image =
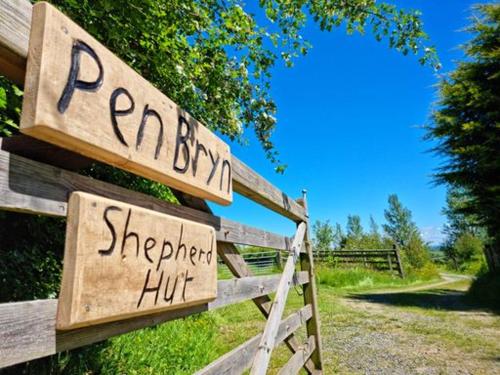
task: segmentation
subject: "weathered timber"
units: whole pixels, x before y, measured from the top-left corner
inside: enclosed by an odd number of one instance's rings
[[[217,240],[284,250],[289,250],[290,246],[289,238],[218,217],[195,209],[171,203],[75,173],[37,162],[3,151],[5,139],[0,143],[0,205],[2,209],[54,216],[66,216],[67,210],[67,201],[70,194],[75,191],[82,191],[113,199],[124,201],[138,206],[212,226],[216,231]]]
[[[307,218],[304,209],[293,200],[247,166],[242,162],[233,156],[232,162],[233,170],[233,182],[234,190],[254,201],[297,222],[303,221]]]
[[[57,329],[70,329],[190,306],[202,304],[215,299],[217,282],[216,241],[214,229],[209,226],[87,193],[75,192],[69,197],[63,274],[58,306]]]
[[[233,190],[260,204],[297,222],[305,220],[305,210],[292,199],[275,187],[262,177],[243,163],[233,156],[232,158]],[[0,41],[7,39],[16,52],[14,58],[22,61],[22,66],[25,66],[26,62],[30,29],[30,24],[22,20],[31,20],[31,4],[26,0],[15,0],[14,2],[20,4],[19,8],[21,13],[19,17],[10,20],[10,15],[6,10],[8,4],[5,2],[0,2],[0,15],[5,14],[6,19],[13,23],[12,29],[16,29],[19,34],[23,38],[11,38],[11,34],[9,30],[0,28]],[[4,74],[8,74],[4,66],[0,65],[0,73]]]
[[[229,204],[232,200],[232,186],[231,157],[229,146],[199,122],[188,114],[76,24],[50,4],[41,2],[34,5],[32,18],[21,126],[21,132],[137,174],[221,204]]]
[[[289,360],[280,370],[277,375],[286,375],[297,374],[311,355],[314,350],[316,345],[314,336],[310,336],[306,342],[301,348],[301,349],[294,354]]]
[[[233,244],[225,243],[219,243],[217,248],[218,254],[232,273],[237,277],[246,277],[254,275],[238,250]],[[178,201],[190,207],[195,207],[206,212],[210,213],[212,212],[209,206],[203,200],[181,192],[175,191],[174,193]],[[255,298],[254,297],[253,301],[264,317],[268,318],[271,308],[272,303],[271,298],[267,295]],[[295,353],[298,349],[299,343],[293,334],[285,339],[285,343],[292,353]],[[306,362],[304,367],[309,374],[315,373],[315,367],[313,362],[310,360]]]
[[[405,278],[405,275],[401,258],[398,246],[397,245],[393,245],[393,248],[395,252],[396,256],[397,265],[399,274],[401,278]]]
[[[284,310],[289,289],[291,285],[297,259],[299,255],[304,239],[306,228],[306,223],[300,223],[295,234],[292,245],[292,250],[285,264],[282,275],[272,306],[271,311],[267,320],[258,350],[253,361],[252,368],[250,373],[254,375],[262,375],[266,373],[271,355],[273,349],[275,345],[275,340],[280,321]]]
[[[312,318],[307,322],[306,327],[307,335],[315,337],[315,348],[311,355],[311,360],[314,364],[315,368],[318,372],[322,372],[323,361],[322,360],[322,346],[319,313],[315,274],[314,273],[313,251],[312,247],[308,221],[305,222],[307,226],[304,239],[306,252],[300,255],[300,260],[301,270],[309,272],[310,283],[303,285],[304,304],[309,304],[312,306],[313,314]],[[308,211],[306,190],[303,190],[303,195],[298,201],[304,209],[307,214]]]
[[[253,359],[257,351],[262,334],[259,334],[222,356],[201,370],[196,373],[196,375],[209,375],[232,374],[239,374],[250,368]],[[277,345],[292,334],[305,322],[311,318],[312,314],[312,310],[310,306],[306,305],[282,321],[279,325],[275,341],[275,345]]]
[[[29,37],[29,33],[31,21],[31,5],[29,1],[25,0],[8,0],[4,1],[0,1],[0,63],[2,74],[18,84],[22,84],[24,80],[26,65],[26,59],[28,51]]]
[[[54,354],[58,352],[72,349],[104,340],[108,338],[142,328],[158,324],[190,315],[219,308],[233,303],[268,294],[275,291],[280,279],[279,275],[272,275],[219,281],[217,286],[219,295],[215,300],[207,304],[154,314],[67,331],[55,331],[56,321],[57,300],[53,299],[0,304],[0,368]],[[296,280],[297,284],[308,282],[308,276],[301,272]],[[308,319],[307,315],[301,319]]]

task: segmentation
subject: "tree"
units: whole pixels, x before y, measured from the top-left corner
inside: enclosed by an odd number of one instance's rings
[[[315,251],[330,251],[332,248],[332,244],[335,239],[335,235],[333,227],[330,224],[329,220],[322,222],[317,219],[313,226],[314,239],[314,243]]]
[[[446,201],[447,205],[442,211],[447,216],[447,223],[443,232],[446,234],[447,238],[442,248],[446,256],[457,270],[464,266],[468,262],[477,258],[479,254],[484,248],[484,242],[487,238],[485,231],[480,225],[476,215],[462,213],[463,206],[468,204],[470,197],[463,188],[457,188],[449,187],[447,193]]]
[[[345,246],[346,238],[343,232],[342,227],[339,223],[336,223],[335,225],[334,240],[334,247],[337,248],[341,248]]]
[[[99,0],[51,0],[55,5],[170,98],[211,129],[232,139],[244,141],[244,129],[252,129],[266,154],[279,172],[284,170],[271,139],[276,123],[276,106],[271,96],[272,67],[281,59],[288,67],[292,65],[295,57],[306,54],[310,45],[300,34],[310,17],[317,22],[322,30],[329,31],[338,26],[345,25],[348,32],[364,32],[368,26],[377,40],[386,37],[390,46],[402,52],[417,54],[421,63],[437,64],[434,48],[425,46],[427,35],[423,32],[420,14],[416,11],[403,11],[392,5],[371,0],[351,0],[339,2],[261,0],[254,11],[263,13],[264,18],[249,11],[242,0],[147,0],[125,1]],[[20,254],[15,263],[8,256],[0,261],[0,282],[1,298],[6,300],[53,297],[57,292],[58,280],[51,280],[39,288],[10,288],[12,271],[18,269],[34,269],[41,274],[60,270],[64,236],[64,221],[51,218],[25,217],[19,214],[1,213],[2,249],[5,253]],[[84,173],[100,179],[167,200],[175,200],[167,187],[110,167],[94,166]],[[17,133],[23,91],[0,76],[0,136],[8,136]],[[29,228],[23,241],[16,241],[15,228],[26,220]],[[17,278],[20,283],[30,284],[31,278]],[[36,367],[32,373],[41,373]],[[16,372],[30,373],[25,369]]]
[[[418,233],[418,229],[416,225],[412,220],[412,214],[410,210],[402,205],[397,195],[392,193],[388,198],[389,209],[384,210],[384,214],[387,224],[383,224],[383,228],[389,237],[391,237],[396,244],[403,248],[407,247],[412,236],[416,233]]]
[[[319,24],[320,30],[329,31],[344,24],[349,34],[355,31],[363,33],[368,26],[377,40],[387,38],[390,46],[405,54],[412,53],[418,55],[421,63],[438,64],[434,48],[425,45],[427,39],[419,11],[403,11],[392,5],[371,0],[352,0],[340,2],[261,0],[258,7],[250,9],[240,0],[171,1],[160,0],[117,1],[103,0],[52,0],[53,3],[168,96],[210,128],[235,139],[243,140],[244,128],[252,128],[270,160],[277,164],[277,171],[284,171],[270,137],[276,125],[276,106],[270,94],[272,67],[280,60],[291,67],[295,58],[306,54],[311,45],[300,34],[310,18]],[[18,113],[0,113],[0,132],[5,134],[16,131]],[[0,110],[3,103],[12,102],[16,94],[7,82],[2,82],[0,90]]]
[[[427,247],[420,235],[418,228],[412,219],[412,214],[410,210],[403,206],[396,194],[391,194],[388,199],[389,207],[383,213],[388,223],[383,225],[384,230],[391,239],[403,250],[403,254],[411,267],[420,268],[429,261],[429,256]]]
[[[470,204],[470,196],[465,189],[451,186],[447,188],[446,202],[446,206],[442,209],[442,213],[447,217],[447,224],[445,225],[444,232],[446,234],[449,241],[454,242],[458,236],[464,233],[470,233],[480,235],[483,231],[480,225],[480,223],[476,215],[471,214],[467,214],[463,212],[464,207]]]
[[[379,226],[378,225],[374,219],[372,215],[370,215],[370,235],[371,233],[374,237],[375,236],[379,237],[380,235],[378,230]]]
[[[461,189],[467,192],[467,198],[454,210],[468,217],[477,218],[478,224],[487,228],[497,255],[496,267],[500,271],[500,124],[500,4],[485,4],[476,7],[477,15],[473,18],[471,26],[467,30],[475,36],[464,47],[466,59],[458,64],[458,68],[447,77],[443,78],[439,85],[440,97],[436,111],[432,114],[432,123],[427,128],[427,138],[437,142],[434,152],[445,157],[445,164],[435,176],[437,183],[448,184],[454,189]]]
[[[347,237],[352,239],[359,240],[362,238],[363,234],[363,228],[361,224],[361,219],[359,215],[348,215],[347,220],[346,233],[347,231]]]

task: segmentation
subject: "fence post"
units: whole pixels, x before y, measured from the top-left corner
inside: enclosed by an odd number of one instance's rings
[[[392,254],[390,253],[388,253],[387,258],[390,271],[391,273],[393,270],[391,258]]]
[[[275,259],[276,265],[278,268],[278,269],[282,269],[282,264],[281,251],[279,250],[276,251],[276,255]]]
[[[393,248],[396,256],[396,259],[398,267],[399,275],[400,273],[401,278],[403,278],[405,277],[400,255],[398,246],[395,244],[393,244]]]
[[[301,270],[309,272],[309,283],[303,285],[303,294],[305,304],[311,304],[313,316],[306,324],[307,336],[314,336],[315,338],[316,347],[311,356],[311,359],[319,371],[322,371],[322,349],[320,329],[319,309],[317,303],[316,282],[313,265],[314,263],[313,252],[309,229],[309,217],[306,194],[308,192],[304,189],[302,192],[302,199],[298,199],[297,202],[304,207],[306,215],[306,220],[305,245],[306,253],[301,253],[300,258]]]

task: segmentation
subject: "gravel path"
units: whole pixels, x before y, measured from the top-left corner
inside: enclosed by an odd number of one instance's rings
[[[443,282],[422,287],[393,291],[379,291],[375,293],[351,296],[338,299],[342,309],[332,309],[331,320],[322,315],[323,348],[327,373],[356,374],[465,374],[500,374],[500,317],[491,312],[467,304],[464,296],[467,286],[464,282],[456,283],[459,278],[452,275],[445,275]]]

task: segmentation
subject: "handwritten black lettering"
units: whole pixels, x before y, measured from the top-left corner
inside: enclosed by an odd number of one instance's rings
[[[179,254],[182,248],[184,250],[184,254],[183,259],[186,259],[187,253],[187,249],[186,245],[182,242],[183,232],[183,224],[181,224],[180,235],[177,250],[175,258],[175,260],[177,260],[179,256]]]
[[[204,145],[197,140],[196,147],[195,155],[192,162],[192,170],[193,176],[196,176],[198,164],[199,157],[200,151],[204,151],[203,152],[207,157],[207,151]]]
[[[194,279],[193,277],[189,277],[189,272],[190,271],[186,270],[182,295],[182,300],[185,301],[186,301],[186,296],[185,298],[187,284],[188,282],[192,282]]]
[[[108,249],[99,249],[98,252],[102,255],[111,255],[115,247],[116,241],[116,231],[107,214],[111,211],[122,211],[122,209],[116,206],[110,206],[105,209],[103,214],[103,218],[112,236],[112,237],[111,243]]]
[[[149,280],[151,272],[151,268],[147,273],[145,283],[140,296],[137,306],[137,308],[139,308],[144,297],[145,293],[156,292],[154,303],[155,306],[157,303],[160,288],[162,283],[163,275],[163,270],[161,273],[160,278],[158,282],[158,285],[153,287],[148,287]]]
[[[135,107],[135,103],[131,95],[125,88],[119,87],[112,92],[110,99],[110,111],[111,119],[113,130],[115,135],[118,139],[123,145],[128,146],[118,126],[117,116],[125,116],[130,114],[134,111]],[[129,99],[130,103],[129,108],[120,110],[116,108],[117,100],[120,95],[125,95]]]
[[[173,247],[170,241],[166,240],[164,240],[160,257],[158,261],[158,262],[156,270],[158,271],[160,268],[162,261],[170,259],[173,254]],[[165,254],[165,250],[168,246],[169,250],[171,251],[167,254]]]
[[[145,242],[144,245],[144,251],[146,259],[151,263],[154,263],[153,259],[149,256],[149,251],[155,247],[156,245],[156,241],[154,238],[150,237],[148,237]]]
[[[211,235],[212,239],[210,247],[210,249],[207,253],[207,264],[210,264],[211,262],[213,251],[215,239],[212,233]]]
[[[219,190],[222,190],[223,186],[222,187],[223,182],[224,174],[225,169],[227,168],[228,172],[227,183],[227,192],[229,193],[230,191],[232,176],[231,164],[230,163],[228,160],[224,160],[222,164],[221,177],[220,176]]]
[[[149,105],[145,105],[144,109],[141,122],[137,133],[136,142],[136,149],[138,150],[142,142],[144,135],[144,129],[147,122],[148,118],[152,116],[157,118],[160,126],[158,136],[157,143],[155,151],[154,159],[158,159],[163,142],[164,139],[163,134],[164,133],[163,122],[159,114],[154,110],[149,108]]]
[[[98,56],[90,46],[81,40],[76,40],[73,45],[71,53],[71,63],[69,75],[64,89],[57,105],[58,110],[62,115],[68,108],[75,90],[94,92],[98,90],[102,86],[104,74],[103,66]],[[84,52],[90,56],[94,60],[98,67],[99,71],[97,79],[92,82],[83,81],[78,79],[80,68],[81,53]]]
[[[212,150],[209,150],[209,154],[212,164],[212,169],[210,174],[206,182],[207,185],[209,185],[211,181],[214,176],[218,166],[220,162],[220,156],[217,152],[217,158],[215,159],[211,151]]]
[[[170,275],[167,279],[167,280],[164,292],[164,296],[163,298],[165,302],[172,304],[174,299],[176,289],[178,280],[178,276],[175,277],[175,279],[174,283],[172,287],[172,290],[169,296],[167,297],[168,290],[170,281]]]
[[[175,171],[184,174],[188,170],[189,166],[190,156],[189,147],[187,142],[191,134],[191,126],[188,122],[183,116],[179,116],[178,122],[178,126],[176,140],[176,144],[174,156],[174,161],[173,166]],[[181,151],[181,149],[184,156],[184,161],[185,163],[183,167],[178,166],[178,161]],[[183,134],[183,125],[185,125],[186,130],[186,134]]]
[[[139,245],[140,247],[139,241],[139,237],[137,233],[135,232],[128,232],[129,225],[132,211],[133,210],[129,209],[127,217],[125,226],[124,231],[121,247],[121,253],[123,254],[127,240],[131,237],[135,238],[136,242],[136,256],[139,256]]]
[[[193,262],[193,258],[195,258],[197,251],[198,251],[196,247],[195,246],[191,246],[189,254],[190,260],[192,265],[194,266],[196,265],[194,261]]]

